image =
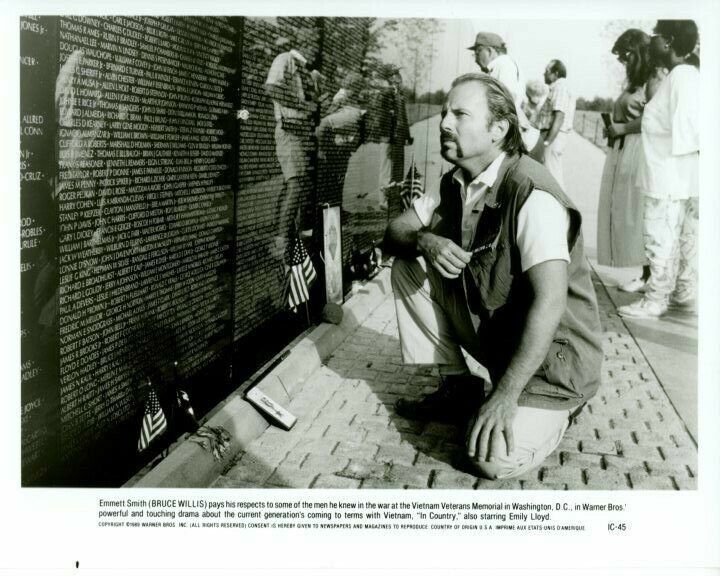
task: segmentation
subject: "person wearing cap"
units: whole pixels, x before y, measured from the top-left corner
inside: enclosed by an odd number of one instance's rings
[[[498,35],[491,32],[479,32],[476,36],[474,44],[467,48],[474,52],[476,62],[482,71],[503,83],[510,92],[515,103],[520,124],[521,134],[526,147],[530,152],[531,157],[537,160],[542,160],[536,153],[539,136],[538,130],[534,128],[528,120],[523,110],[523,103],[525,95],[525,89],[523,76],[518,65],[507,53],[507,49],[504,40]]]
[[[549,62],[544,72],[544,79],[549,88],[549,92],[539,116],[539,121],[544,148],[544,164],[563,189],[565,189],[562,162],[562,157],[567,136],[572,131],[576,104],[575,97],[571,92],[566,78],[567,74],[565,66],[562,61],[555,59]]]
[[[369,79],[361,97],[363,108],[367,111],[364,118],[364,142],[351,160],[345,182],[344,197],[368,198],[377,202],[376,207],[385,211],[388,207],[385,189],[391,182],[402,180],[404,157],[404,145],[412,143],[402,89],[402,80],[398,67],[390,64],[373,64],[368,71]],[[367,170],[368,165],[373,166],[372,172]]]
[[[524,92],[524,85],[521,72],[516,62],[508,55],[505,43],[499,35],[489,32],[479,32],[476,36],[474,44],[467,48],[474,52],[476,62],[482,71],[503,83],[511,93],[517,106],[521,105]]]
[[[309,176],[310,157],[313,147],[312,138],[316,123],[315,119],[320,88],[318,84],[319,73],[307,70],[307,64],[315,58],[318,50],[311,38],[301,43],[291,36],[279,36],[275,45],[286,50],[276,56],[269,70],[264,86],[266,94],[272,99],[275,122],[276,154],[286,184],[278,199],[276,210],[278,220],[275,243],[271,250],[279,256],[283,255],[294,230],[312,231],[312,224],[309,206],[309,196],[312,186]]]
[[[510,479],[537,467],[559,444],[574,414],[597,392],[601,378],[602,345],[598,306],[583,245],[580,213],[544,167],[525,153],[513,98],[501,82],[484,74],[467,74],[455,80],[443,106],[440,125],[441,155],[456,167],[443,176],[438,191],[429,190],[387,226],[384,241],[385,252],[395,255],[391,276],[403,361],[412,364],[437,364],[441,379],[440,388],[422,399],[400,399],[395,407],[396,413],[407,419],[445,421],[468,428],[466,453],[482,478]],[[492,386],[486,398],[484,380],[469,373],[463,350],[487,369]]]

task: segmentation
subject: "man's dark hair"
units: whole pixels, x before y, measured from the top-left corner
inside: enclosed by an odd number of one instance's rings
[[[550,71],[555,74],[556,74],[558,78],[567,78],[567,73],[566,68],[563,62],[559,60],[555,59],[550,61]]]
[[[686,56],[693,52],[698,42],[698,29],[696,23],[692,20],[658,20],[654,29],[655,33],[660,35],[667,40],[677,56],[682,57]]]
[[[508,131],[500,145],[501,150],[509,154],[518,153],[528,153],[522,139],[516,107],[512,96],[508,89],[499,81],[485,74],[469,73],[456,78],[450,87],[453,88],[461,84],[473,82],[480,84],[483,88],[489,112],[488,129],[492,122],[503,120],[508,121]]]

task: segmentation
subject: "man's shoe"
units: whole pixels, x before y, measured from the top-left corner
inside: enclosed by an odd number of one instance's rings
[[[667,305],[663,304],[643,298],[643,299],[628,305],[618,307],[617,311],[620,316],[628,318],[641,319],[656,319],[663,315],[667,310]]]
[[[646,286],[646,281],[640,278],[636,278],[628,282],[618,286],[618,289],[621,291],[631,293],[644,293]]]
[[[483,379],[472,375],[461,375],[457,376],[450,376],[443,379],[437,391],[433,392],[418,400],[399,399],[394,406],[397,414],[407,419],[437,421],[459,423],[465,423],[477,411],[484,400],[485,396]]]

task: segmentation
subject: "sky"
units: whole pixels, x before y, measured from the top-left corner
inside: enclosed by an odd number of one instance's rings
[[[551,59],[559,59],[564,62],[568,71],[568,80],[577,97],[591,98],[595,96],[615,97],[620,93],[624,70],[610,52],[615,39],[626,28],[639,27],[649,32],[655,22],[630,21],[584,20],[488,20],[459,19],[455,20],[442,20],[443,30],[436,39],[436,51],[427,88],[419,91],[434,91],[441,88],[447,89],[454,78],[462,73],[479,71],[471,52],[466,48],[474,43],[475,34],[480,31],[494,32],[504,39],[510,56],[517,62],[526,81],[532,79],[542,79],[544,68]],[[611,31],[606,30],[609,24]]]

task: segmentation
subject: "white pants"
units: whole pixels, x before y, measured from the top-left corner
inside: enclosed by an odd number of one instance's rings
[[[565,191],[562,162],[562,157],[566,141],[567,134],[563,132],[558,132],[555,138],[551,144],[545,147],[544,154],[544,165],[555,179],[563,190]]]
[[[698,237],[698,198],[693,198],[680,200],[658,199],[646,196],[644,202],[644,234],[646,255],[651,269],[651,275],[646,288],[645,298],[665,305],[674,291],[682,298],[694,298],[697,279]]]
[[[438,364],[459,367],[466,366],[461,347],[474,357],[478,354],[476,330],[477,321],[472,318],[468,308],[461,279],[449,280],[444,278],[421,258],[413,260],[394,259],[391,277],[395,300],[403,362],[413,364]],[[509,478],[520,475],[538,466],[557,448],[569,424],[569,410],[551,410],[520,406],[513,423],[515,450],[508,456],[492,462],[477,459],[472,462],[483,477],[491,479]]]

